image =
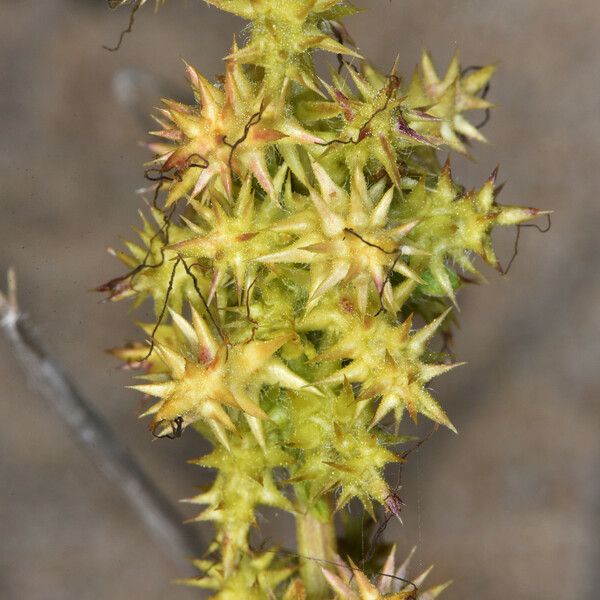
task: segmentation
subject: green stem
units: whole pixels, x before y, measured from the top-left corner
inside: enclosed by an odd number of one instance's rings
[[[335,561],[337,549],[335,530],[332,511],[328,508],[327,515],[319,514],[318,518],[314,513],[307,511],[303,514],[299,514],[296,518],[297,550],[300,557],[300,574],[305,586],[307,598],[311,600],[320,600],[330,597],[330,592],[327,583],[321,572],[321,567],[327,567],[327,561]]]

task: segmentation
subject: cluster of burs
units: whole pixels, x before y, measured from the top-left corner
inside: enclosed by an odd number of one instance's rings
[[[540,214],[536,209],[496,204],[496,172],[477,189],[468,190],[453,180],[449,161],[440,161],[440,152],[468,153],[471,142],[485,139],[465,113],[492,108],[484,96],[494,67],[463,70],[456,57],[442,78],[426,53],[410,78],[378,70],[363,59],[340,19],[357,11],[349,2],[337,0],[208,0],[212,5],[250,20],[244,45],[233,40],[223,76],[211,83],[189,65],[186,72],[197,102],[191,106],[164,99],[151,148],[156,157],[146,175],[154,180],[138,241],[115,253],[129,271],[100,287],[114,300],[132,297],[137,305],[149,297],[154,305],[155,321],[142,325],[147,339],[112,351],[144,380],[134,388],[154,399],[146,410],[153,436],[175,438],[191,426],[213,443],[212,452],[192,462],[217,471],[211,487],[189,501],[203,507],[196,520],[213,522],[217,533],[206,556],[195,561],[201,575],[187,583],[213,590],[213,598],[226,600],[401,599],[434,599],[445,586],[423,589],[423,576],[410,579],[406,563],[395,567],[393,553],[373,567],[385,575],[370,578],[339,550],[333,522],[351,500],[360,502],[368,514],[397,512],[399,499],[382,474],[387,464],[402,461],[408,438],[397,431],[405,411],[414,423],[419,415],[453,430],[453,424],[429,390],[430,380],[454,367],[444,344],[450,336],[457,291],[464,283],[481,278],[472,261],[477,256],[500,270],[489,235],[494,227],[519,224]],[[297,520],[298,547],[293,553],[250,542],[257,537],[257,509],[263,505],[289,513]],[[312,59],[318,50],[328,52],[332,63],[327,76],[318,76]]]

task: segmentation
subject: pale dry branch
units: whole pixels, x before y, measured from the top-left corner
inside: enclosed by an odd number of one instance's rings
[[[46,351],[40,341],[33,324],[19,308],[17,301],[15,272],[11,269],[8,273],[8,286],[6,294],[0,293],[0,326],[9,342],[13,354],[23,369],[31,387],[45,399],[68,426],[75,438],[101,471],[123,494],[134,511],[166,555],[180,570],[191,571],[189,558],[201,555],[205,550],[203,542],[197,533],[183,525],[181,516],[148,477],[131,454],[115,435],[105,420],[89,404],[53,357]]]

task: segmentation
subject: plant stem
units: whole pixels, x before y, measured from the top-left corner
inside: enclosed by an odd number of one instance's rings
[[[300,573],[306,589],[307,598],[314,600],[320,600],[329,597],[329,588],[321,571],[321,567],[327,567],[326,561],[336,561],[336,537],[332,511],[328,509],[328,517],[324,521],[322,514],[319,519],[311,512],[307,511],[296,516],[297,550],[300,557]]]

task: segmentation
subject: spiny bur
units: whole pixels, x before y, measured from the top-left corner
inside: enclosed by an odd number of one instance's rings
[[[191,427],[212,442],[212,452],[190,462],[217,473],[210,487],[187,501],[202,508],[194,521],[210,521],[217,530],[207,555],[194,562],[201,574],[185,583],[210,590],[218,600],[319,600],[434,599],[447,585],[421,589],[426,574],[410,579],[407,561],[396,569],[393,549],[383,565],[357,565],[338,555],[334,518],[355,499],[374,520],[379,512],[398,513],[401,501],[384,476],[385,465],[404,462],[409,453],[400,449],[416,438],[398,432],[406,413],[415,425],[420,416],[456,432],[448,414],[430,389],[431,381],[454,367],[447,353],[433,350],[439,336],[450,339],[459,288],[478,274],[475,257],[501,270],[490,236],[495,227],[519,225],[542,214],[538,209],[498,204],[497,170],[478,188],[470,190],[456,182],[443,153],[469,154],[473,143],[486,141],[469,113],[493,108],[486,97],[494,66],[463,69],[456,55],[442,76],[426,52],[408,80],[393,68],[383,73],[361,56],[341,21],[358,10],[345,0],[208,0],[209,4],[249,20],[243,45],[234,39],[221,77],[212,82],[188,64],[185,69],[196,101],[190,105],[165,99],[155,118],[159,125],[150,144],[155,195],[137,230],[138,240],[113,253],[125,266],[127,272],[99,287],[112,300],[151,301],[155,321],[139,325],[146,339],[110,351],[142,380],[132,387],[155,400],[144,411],[154,436],[175,438]],[[298,545],[295,554],[252,544],[250,535],[258,526],[257,510],[264,505],[288,513],[297,521]],[[314,56],[320,50],[335,58],[327,78],[316,75]],[[364,569],[379,570],[379,577],[368,577]]]

